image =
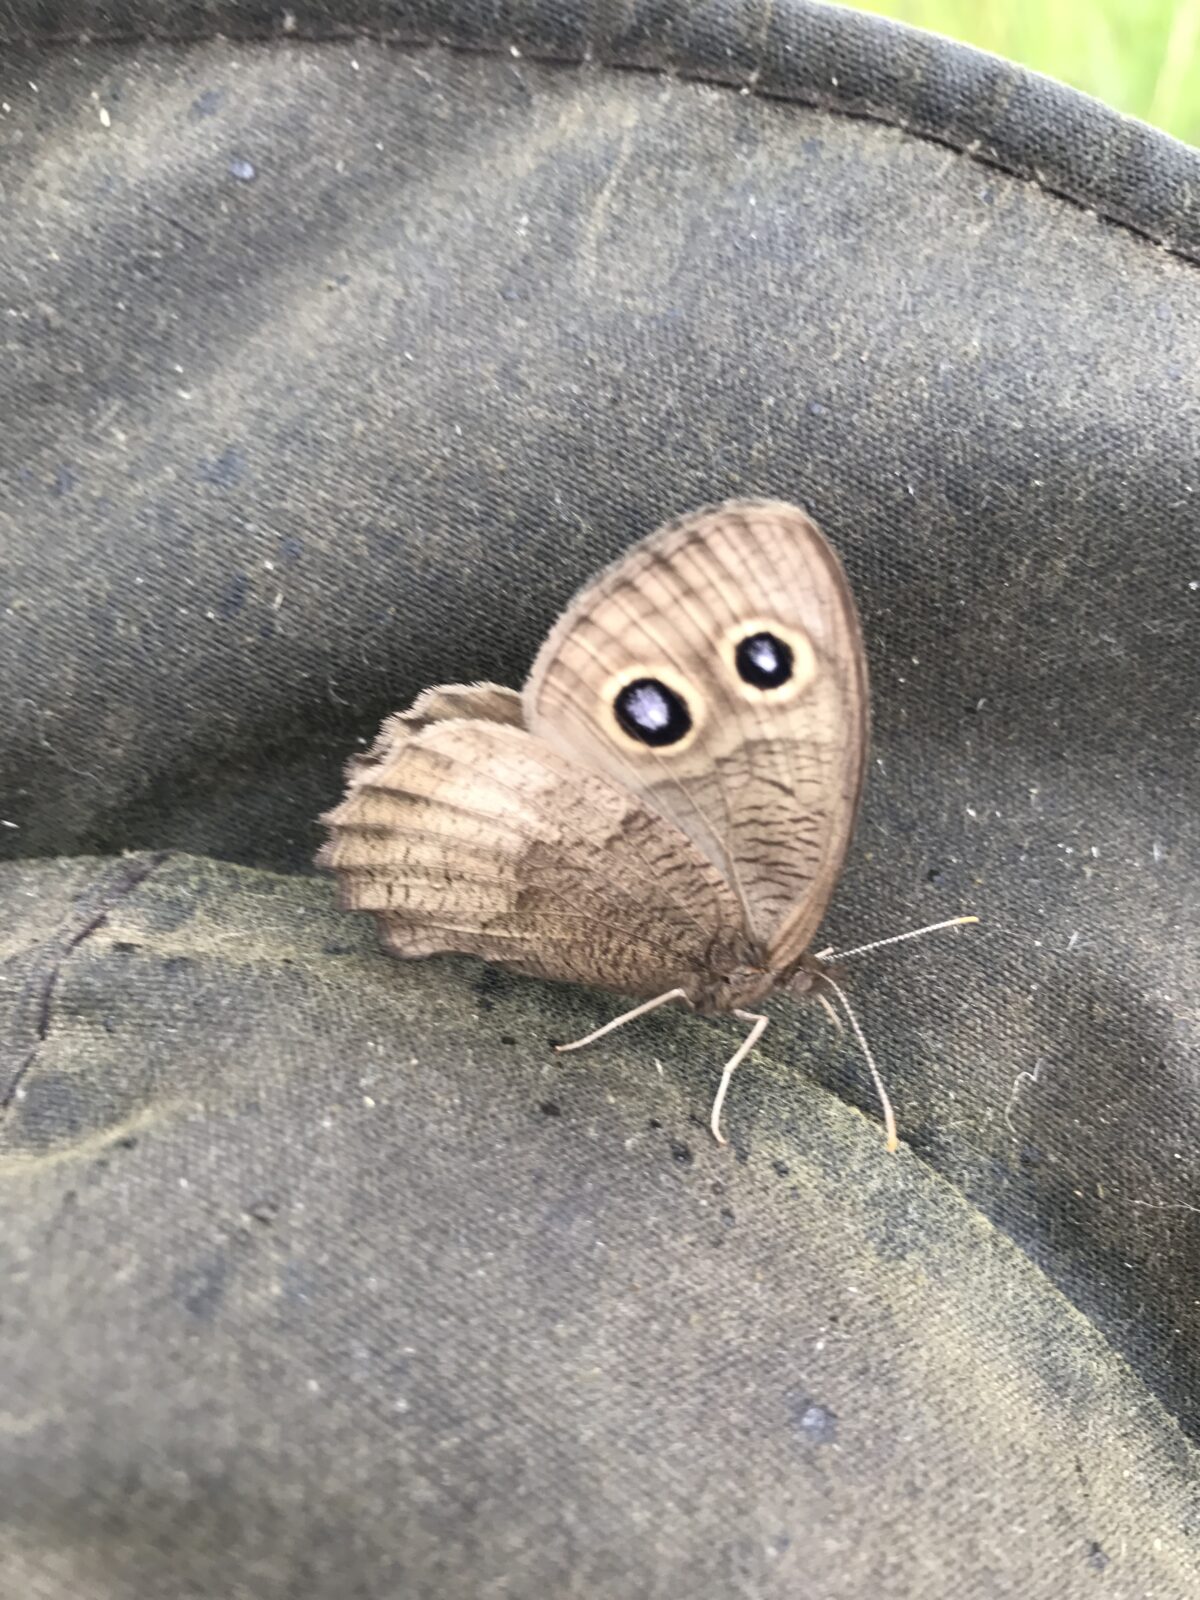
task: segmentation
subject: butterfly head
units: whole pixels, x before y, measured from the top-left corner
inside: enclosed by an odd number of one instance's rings
[[[827,986],[825,980],[830,977],[836,979],[839,975],[838,969],[812,952],[805,952],[787,973],[779,977],[779,989],[795,999],[819,995]]]

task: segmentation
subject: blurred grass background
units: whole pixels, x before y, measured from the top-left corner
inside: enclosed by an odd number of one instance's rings
[[[1200,145],[1200,0],[850,0],[856,9],[873,12],[966,42],[1054,77],[1193,144]]]

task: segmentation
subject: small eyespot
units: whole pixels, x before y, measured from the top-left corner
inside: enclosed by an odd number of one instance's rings
[[[792,648],[786,641],[767,631],[761,631],[742,639],[735,648],[735,659],[737,670],[743,681],[758,689],[775,689],[788,682],[793,674],[794,657]]]
[[[692,719],[686,703],[677,692],[660,681],[652,678],[641,678],[626,684],[615,697],[614,710],[618,723],[628,736],[653,748],[675,744],[689,732],[692,726]]]

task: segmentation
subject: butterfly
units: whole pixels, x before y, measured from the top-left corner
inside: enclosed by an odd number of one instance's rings
[[[807,514],[783,502],[744,500],[709,507],[667,524],[635,545],[579,592],[547,635],[520,694],[492,683],[433,687],[385,723],[372,748],[349,762],[345,799],[322,818],[329,836],[316,861],[337,874],[342,907],[375,913],[386,950],[405,959],[459,951],[537,977],[606,988],[645,1001],[567,1048],[577,1048],[656,1006],[678,999],[707,1014],[731,1013],[752,1026],[722,1074],[710,1121],[721,1144],[720,1114],[732,1074],[769,1023],[752,1008],[771,993],[842,995],[824,959],[809,950],[841,870],[858,811],[868,747],[869,689],[862,633],[851,589],[836,553]],[[860,1028],[846,1005],[884,1106],[890,1149],[896,1145],[894,1117]]]

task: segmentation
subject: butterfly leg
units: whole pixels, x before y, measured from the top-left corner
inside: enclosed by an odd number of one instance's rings
[[[769,1017],[736,1010],[732,1014],[740,1019],[754,1024],[750,1032],[724,1067],[721,1079],[711,1111],[710,1126],[717,1143],[724,1146],[727,1142],[720,1130],[720,1115],[733,1073],[761,1037],[769,1022]]]
[[[613,1019],[599,1028],[579,1039],[570,1043],[555,1045],[556,1052],[563,1053],[581,1048],[597,1040],[608,1033],[674,999],[680,999],[690,1005],[691,1003],[686,991],[680,987],[645,1002]]]

